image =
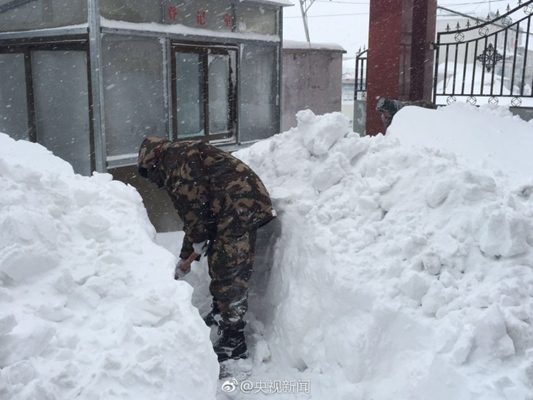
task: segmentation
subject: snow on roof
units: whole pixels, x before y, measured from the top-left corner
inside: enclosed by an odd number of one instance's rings
[[[312,43],[301,41],[283,40],[283,49],[298,50],[310,50],[308,49],[317,50],[332,50],[346,52],[346,50],[341,46],[337,44],[333,43]]]
[[[238,33],[223,31],[214,31],[206,29],[189,27],[181,24],[169,25],[154,23],[134,23],[122,21],[111,20],[101,17],[101,26],[105,28],[121,30],[125,30],[162,33],[196,36],[202,36],[231,38],[277,42],[279,42],[279,35],[269,35],[253,33]]]

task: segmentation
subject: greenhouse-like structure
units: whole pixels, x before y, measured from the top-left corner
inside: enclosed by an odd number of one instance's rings
[[[73,165],[75,172],[86,175],[135,164],[138,149],[143,138],[150,135],[166,137],[172,140],[201,139],[229,149],[276,134],[280,127],[280,75],[282,36],[281,20],[283,6],[291,4],[284,0],[159,0],[0,0],[0,130],[14,138],[40,143]]]

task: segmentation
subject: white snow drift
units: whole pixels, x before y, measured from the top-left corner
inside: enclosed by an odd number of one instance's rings
[[[171,280],[174,256],[153,243],[155,235],[136,191],[101,174],[88,178],[74,175],[71,168],[37,145],[12,140],[0,134],[0,218],[2,229],[0,236],[0,398],[12,399],[86,398],[91,399],[258,399],[270,395],[275,399],[416,400],[532,400],[533,388],[533,235],[533,168],[526,149],[531,147],[532,126],[500,108],[455,106],[432,110],[405,107],[396,115],[388,136],[364,137],[349,131],[347,120],[339,113],[317,116],[306,110],[298,114],[299,126],[236,154],[258,172],[274,198],[282,229],[275,248],[270,281],[262,302],[271,308],[250,309],[247,331],[251,359],[236,363],[235,370],[249,370],[250,376],[240,375],[235,380],[217,382],[218,367],[209,340],[209,335],[191,302],[203,309],[209,302],[205,260],[196,264],[187,279],[192,285]],[[165,243],[176,254],[180,234]],[[268,284],[257,280],[252,285]]]
[[[351,132],[341,114],[317,116],[308,111],[298,113],[299,127],[237,154],[261,174],[281,209],[283,227],[268,299],[276,306],[275,316],[264,333],[272,354],[272,363],[297,369],[312,382],[313,399],[460,399],[531,399],[533,394],[533,255],[531,250],[533,213],[533,162],[524,149],[532,149],[533,126],[499,109],[469,107],[457,105],[433,111],[409,106],[395,117],[389,137],[361,138]],[[442,140],[461,148],[460,156],[438,147]],[[484,153],[491,156],[482,163]],[[261,380],[260,372],[252,379]],[[512,171],[512,182],[506,175]]]
[[[155,232],[149,221],[141,199],[135,189],[115,181],[107,174],[95,174],[91,179],[74,174],[70,165],[55,157],[40,145],[14,141],[5,135],[0,133],[0,331],[0,398],[28,400],[81,398],[86,399],[214,399],[219,366],[209,341],[207,328],[190,302],[192,290],[188,284],[169,279],[175,256],[153,243]]]

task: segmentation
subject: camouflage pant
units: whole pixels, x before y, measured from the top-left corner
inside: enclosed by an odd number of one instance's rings
[[[248,308],[248,294],[249,280],[252,274],[255,251],[256,235],[256,230],[252,230],[239,237],[231,236],[228,232],[217,236],[210,247],[208,256],[209,274],[211,278],[210,290],[211,294],[217,301],[218,306],[221,312],[221,317],[224,322],[231,324],[241,321]]]

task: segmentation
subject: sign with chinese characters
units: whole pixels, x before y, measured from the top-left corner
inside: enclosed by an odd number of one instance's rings
[[[274,7],[266,7],[262,6],[236,3],[229,0],[214,0],[208,1],[194,0],[168,0],[167,16],[165,22],[171,24],[180,24],[189,27],[220,31],[246,33],[250,32],[271,35],[277,34],[278,19],[277,17],[278,9]]]
[[[173,6],[169,6],[171,7],[168,7],[168,17],[170,22],[176,22],[177,20],[178,12],[177,7]]]
[[[227,31],[231,32],[234,28],[234,19],[235,8],[228,0],[198,1],[173,1],[171,0],[168,5],[167,20],[166,22],[172,24],[180,24],[191,27],[206,29],[217,31]]]

